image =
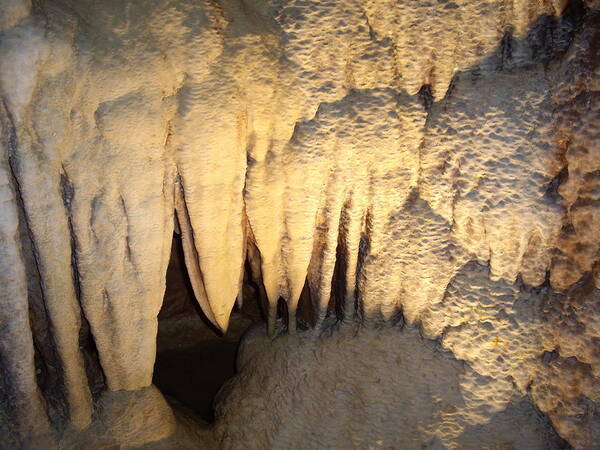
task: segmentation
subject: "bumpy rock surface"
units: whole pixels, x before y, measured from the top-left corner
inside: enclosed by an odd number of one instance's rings
[[[262,328],[255,328],[246,336],[239,354],[240,375],[225,385],[221,393],[227,400],[217,408],[218,417],[215,435],[220,448],[428,448],[515,448],[542,449],[561,448],[561,441],[547,424],[547,420],[533,407],[532,403],[514,392],[510,386],[500,386],[490,377],[482,376],[441,349],[435,341],[423,339],[416,328],[395,326],[370,329],[343,326],[334,332],[320,337],[311,333],[294,336],[282,336],[272,344]]]
[[[103,389],[133,391],[150,387],[156,348],[157,316],[163,297],[173,229],[180,230],[193,292],[209,321],[226,331],[234,302],[242,302],[243,281],[250,278],[269,307],[269,330],[276,333],[278,301],[285,301],[289,333],[296,329],[296,312],[301,298],[313,307],[312,323],[298,322],[319,332],[336,320],[373,327],[405,320],[466,364],[454,405],[467,404],[470,424],[482,427],[498,414],[509,421],[515,398],[527,397],[548,417],[559,434],[575,447],[592,448],[599,438],[600,378],[599,272],[600,228],[600,6],[597,1],[463,0],[410,1],[372,0],[205,0],[104,0],[4,0],[0,6],[0,202],[1,293],[4,309],[0,314],[3,399],[12,429],[9,440],[33,443],[53,430],[84,429],[92,422],[94,401]],[[465,425],[445,427],[433,420],[430,430],[410,439],[452,444],[459,433],[485,434]],[[428,369],[445,372],[445,363]]]

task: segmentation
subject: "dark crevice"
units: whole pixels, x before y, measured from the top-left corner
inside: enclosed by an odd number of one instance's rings
[[[289,329],[289,322],[288,305],[286,301],[283,297],[279,297],[277,304],[277,319],[281,318],[285,329]]]
[[[127,228],[125,236],[125,255],[128,262],[137,270],[135,262],[133,258],[132,246],[130,236],[130,225],[128,213],[124,197],[121,194],[119,195],[121,207],[126,221],[126,228]]]
[[[434,98],[430,84],[424,84],[420,89],[417,95],[426,112],[429,112],[434,102]]]
[[[584,22],[587,9],[582,0],[570,0],[559,18],[552,15],[546,15],[540,16],[527,34],[525,38],[529,51],[531,52],[530,57],[533,62],[539,62],[547,64],[552,60],[562,56],[568,49],[577,31]]]
[[[347,262],[349,257],[348,249],[346,244],[348,241],[348,224],[350,220],[348,215],[352,201],[348,200],[343,206],[340,214],[340,218],[336,251],[336,257],[333,275],[332,279],[331,294],[335,307],[335,312],[336,318],[340,321],[346,319],[349,312],[345,310],[347,293],[346,291],[348,271],[348,266]]]
[[[244,302],[242,308],[246,308],[249,300],[256,298],[257,315],[265,321],[268,314],[268,302],[265,288],[260,275],[253,274],[253,270],[250,261],[246,259],[244,267],[244,280],[242,287]]]
[[[72,214],[72,202],[75,195],[75,191],[73,186],[64,167],[62,167],[60,182],[60,189],[67,220],[68,227],[70,235],[72,279],[76,297],[79,306],[80,314],[79,346],[82,352],[85,369],[91,393],[94,398],[98,397],[105,385],[105,376],[99,358],[99,353],[92,335],[90,325],[83,311],[81,286],[80,283],[79,264],[77,250],[78,247],[76,234],[74,228]]]
[[[62,428],[67,421],[68,409],[65,393],[64,379],[61,362],[52,331],[52,320],[47,310],[38,251],[27,213],[20,184],[19,169],[17,153],[17,137],[13,119],[3,99],[0,105],[2,112],[0,118],[5,117],[8,122],[4,128],[8,133],[7,139],[8,163],[12,184],[14,188],[17,206],[19,210],[19,226],[23,229],[21,235],[26,237],[27,247],[30,251],[31,261],[26,266],[28,278],[28,293],[31,288],[31,280],[36,280],[35,292],[39,294],[39,302],[34,303],[28,297],[30,316],[30,321],[36,323],[42,319],[47,326],[42,327],[32,326],[32,330],[36,355],[36,377],[49,405],[48,414],[51,423],[58,429]]]
[[[29,320],[33,339],[36,380],[39,387],[49,405],[49,412],[52,422],[58,423],[66,417],[67,412],[61,401],[63,389],[61,382],[60,364],[49,325],[49,319],[42,293],[41,282],[34,259],[32,244],[25,225],[25,212],[22,205],[18,205],[19,219],[19,233],[27,280],[27,294],[29,310]]]
[[[497,66],[497,71],[502,71],[508,69],[512,61],[513,51],[513,41],[512,30],[507,30],[504,34],[499,47],[499,58]]]
[[[405,326],[406,322],[403,312],[403,309],[399,306],[397,310],[388,320],[390,326],[402,328]]]
[[[364,268],[365,265],[370,252],[370,247],[372,227],[372,219],[371,210],[369,209],[365,212],[364,226],[360,237],[359,244],[356,271],[355,299],[354,314],[358,321],[362,320],[364,316],[364,308],[362,300],[362,285],[365,279]]]
[[[84,364],[89,386],[93,399],[97,399],[106,386],[106,378],[99,357],[99,353],[88,321],[82,311],[81,318],[81,324],[79,338],[79,343],[83,358]]]
[[[306,279],[299,299],[296,316],[297,324],[297,328],[300,330],[306,330],[313,327],[315,325],[317,318],[317,313],[316,309],[313,305],[311,298],[308,279]]]
[[[235,364],[239,342],[243,333],[252,323],[264,320],[264,313],[259,300],[261,286],[253,279],[251,265],[247,258],[243,287],[243,302],[241,309],[237,304],[232,312],[229,331],[224,336],[216,331],[204,314],[196,301],[186,267],[181,236],[174,233],[171,254],[166,276],[166,288],[162,307],[158,316],[159,327],[157,341],[157,351],[153,382],[166,397],[190,409],[207,422],[212,422],[214,418],[213,402],[222,385],[235,374]]]

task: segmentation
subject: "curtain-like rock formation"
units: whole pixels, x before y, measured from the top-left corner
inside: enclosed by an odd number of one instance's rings
[[[269,334],[296,330],[296,313],[302,297],[315,311],[307,333],[317,335],[337,321],[371,327],[405,322],[450,352],[449,366],[462,359],[467,368],[453,385],[455,400],[481,411],[466,421],[480,426],[524,396],[548,416],[559,435],[575,447],[592,448],[599,438],[600,331],[598,303],[600,127],[599,69],[600,15],[598,2],[518,0],[353,1],[269,0],[154,0],[139,2],[120,0],[5,0],[0,7],[1,240],[3,305],[0,350],[5,398],[15,440],[31,445],[53,430],[92,429],[94,398],[100,394],[90,379],[104,379],[106,389],[95,403],[101,411],[146,410],[153,401],[159,429],[130,425],[138,434],[123,431],[123,422],[99,415],[116,440],[138,444],[167,436],[173,429],[172,414],[151,386],[157,328],[173,229],[181,230],[187,268],[195,295],[208,320],[225,332],[235,300],[241,303],[245,270],[269,305]],[[427,430],[443,444],[454,445],[468,426],[446,432]],[[88,327],[101,366],[92,368],[83,343]],[[280,298],[286,305],[287,317],[276,321]],[[236,420],[223,416],[219,433]],[[288,345],[302,345],[302,338],[289,338]]]

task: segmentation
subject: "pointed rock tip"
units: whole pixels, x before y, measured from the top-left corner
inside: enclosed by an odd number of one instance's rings
[[[224,313],[217,316],[215,316],[215,320],[214,323],[217,327],[223,334],[224,335],[227,333],[230,320],[230,314]]]

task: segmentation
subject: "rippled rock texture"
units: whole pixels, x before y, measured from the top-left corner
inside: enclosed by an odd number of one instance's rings
[[[476,0],[146,0],[2,0],[0,7],[0,296],[0,358],[2,381],[0,429],[7,447],[47,448],[73,436],[105,435],[123,445],[139,445],[173,435],[176,418],[151,383],[156,350],[157,318],[162,302],[174,228],[182,237],[186,268],[195,297],[209,322],[226,332],[233,305],[254,300],[267,306],[268,331],[275,340],[262,339],[219,404],[216,426],[200,434],[214,445],[249,446],[240,428],[258,413],[243,403],[260,405],[262,429],[252,431],[255,448],[341,446],[477,446],[484,435],[489,445],[549,446],[553,429],[574,448],[594,448],[600,441],[600,8],[598,1]],[[318,395],[325,383],[298,381],[302,375],[326,378],[355,370],[353,377],[340,376],[340,390]],[[527,429],[505,442],[493,437],[521,425]],[[344,414],[327,422],[320,416],[332,404]],[[434,356],[419,348],[431,340],[444,356]],[[358,341],[347,329],[358,326],[369,337]],[[272,392],[287,393],[287,413]],[[406,415],[405,401],[416,407]]]

